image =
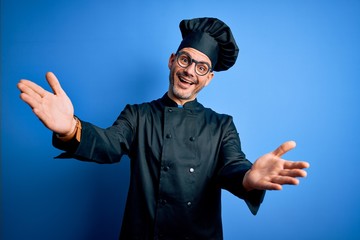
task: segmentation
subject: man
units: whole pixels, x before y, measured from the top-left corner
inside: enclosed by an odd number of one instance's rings
[[[120,161],[122,155],[127,154],[131,160],[131,172],[129,192],[119,239],[223,239],[221,217],[221,189],[226,189],[246,202],[252,213],[256,214],[263,199],[266,190],[280,190],[283,184],[298,184],[298,177],[303,177],[307,175],[303,169],[309,167],[308,162],[292,162],[281,159],[282,155],[295,147],[295,143],[290,141],[283,144],[273,152],[263,155],[252,165],[245,157],[240,145],[240,140],[231,116],[219,114],[197,102],[196,98],[199,91],[210,83],[214,75],[214,71],[223,71],[229,69],[235,63],[238,53],[238,48],[229,27],[220,20],[213,18],[199,18],[188,20],[183,20],[180,24],[183,39],[176,53],[171,55],[168,64],[170,71],[168,92],[161,98],[144,104],[127,105],[113,125],[105,130],[75,117],[72,104],[53,73],[47,73],[46,78],[54,93],[48,92],[31,81],[21,80],[18,85],[21,92],[21,99],[29,105],[45,126],[54,132],[53,139],[54,146],[65,151],[59,158],[73,158],[101,163],[110,163]]]

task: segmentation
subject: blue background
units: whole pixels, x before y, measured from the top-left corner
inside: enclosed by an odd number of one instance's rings
[[[70,0],[55,1],[47,0],[1,0],[1,126],[1,233],[4,240],[22,239],[55,240],[116,239],[120,230],[129,177],[129,161],[126,157],[119,164],[101,165],[70,160],[56,160],[52,158],[61,152],[51,146],[51,134],[32,113],[30,108],[20,100],[16,84],[22,78],[31,79],[48,89],[44,76],[47,71],[53,71],[72,100],[78,117],[104,127],[111,125],[126,103],[139,103],[160,97],[168,88],[168,58],[176,49],[181,39],[178,23],[185,18],[211,16],[220,18],[231,27],[240,48],[240,54],[236,65],[227,72],[216,73],[212,83],[199,94],[199,101],[218,112],[232,114],[241,137],[243,149],[251,161],[275,148],[285,140],[297,140],[298,147],[284,156],[288,159],[309,161],[311,165],[307,176],[298,187],[286,186],[283,191],[267,193],[265,200],[257,216],[252,216],[243,202],[227,192],[223,192],[223,218],[225,239],[360,239],[359,136],[360,24],[360,1],[217,1],[126,1],[104,0],[100,1]]]

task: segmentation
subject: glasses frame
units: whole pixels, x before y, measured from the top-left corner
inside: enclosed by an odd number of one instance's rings
[[[201,61],[194,60],[189,53],[182,51],[181,51],[176,54],[176,60],[178,65],[183,68],[186,68],[192,65],[192,63],[195,63],[195,72],[198,76],[203,76],[209,73],[210,72],[212,72],[212,69],[209,63]],[[203,74],[199,74],[197,71],[197,67],[196,66],[199,64],[204,64],[208,66],[208,70],[207,72]],[[181,64],[180,65],[179,58],[181,55],[185,55],[187,56],[189,60],[189,64],[186,66],[185,66]]]

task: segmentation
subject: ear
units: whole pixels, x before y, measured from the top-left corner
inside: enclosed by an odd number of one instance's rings
[[[207,77],[207,79],[205,85],[206,86],[210,83],[214,76],[214,72],[210,72]]]
[[[169,69],[171,69],[176,59],[176,55],[173,53],[172,53],[169,59],[168,66]]]

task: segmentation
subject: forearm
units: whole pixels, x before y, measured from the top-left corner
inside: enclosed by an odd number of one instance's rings
[[[116,126],[106,129],[100,128],[90,123],[82,121],[80,121],[80,126],[71,139],[65,141],[54,134],[53,139],[53,146],[57,148],[65,151],[65,153],[60,155],[59,158],[73,158],[85,161],[90,161],[100,163],[112,163],[120,161],[121,157],[124,153],[128,152],[129,146],[126,139],[125,139],[118,133],[119,131]]]

